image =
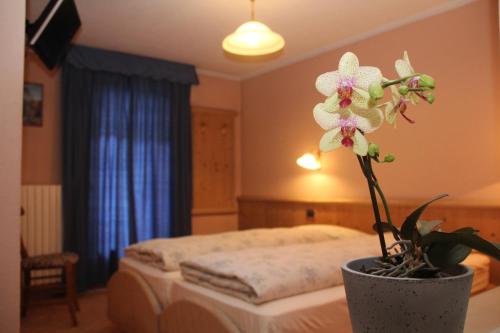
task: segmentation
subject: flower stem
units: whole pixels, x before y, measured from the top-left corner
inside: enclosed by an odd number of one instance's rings
[[[374,184],[372,171],[369,166],[370,160],[370,156],[363,157],[363,158],[357,155],[358,161],[367,181],[371,200],[375,219],[377,227],[377,231],[379,238],[383,258],[386,258],[388,255],[386,247],[381,218],[380,217],[380,213],[374,188],[375,188]]]
[[[419,88],[409,88],[408,91],[411,92],[421,92],[433,90],[430,88],[425,87],[421,87]]]
[[[387,221],[387,223],[391,226],[391,230],[396,240],[399,240],[399,235],[394,231],[388,203],[383,192],[373,171],[371,163],[371,160],[369,160],[368,165],[370,172],[372,176],[373,184],[382,202],[384,209]]]
[[[380,197],[383,204],[384,209],[386,216],[387,221],[390,226],[393,226],[392,221],[389,209],[388,204],[380,186],[378,183],[379,182],[374,182],[375,189],[376,189]]]
[[[389,86],[403,82],[411,78],[416,76],[420,76],[422,74],[418,73],[416,73],[409,76],[404,77],[399,79],[386,81],[381,84],[383,88],[385,88]]]

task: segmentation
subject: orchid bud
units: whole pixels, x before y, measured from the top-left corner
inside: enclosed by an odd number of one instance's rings
[[[425,87],[429,88],[434,89],[435,85],[435,79],[430,76],[425,74],[421,74],[419,78],[419,86],[421,87]]]
[[[388,163],[390,163],[394,161],[395,160],[395,156],[391,154],[387,154],[384,158],[383,162]]]
[[[430,104],[432,104],[435,100],[435,96],[432,94],[427,94],[425,98],[426,98],[426,101]]]
[[[382,98],[384,95],[384,90],[380,83],[371,83],[369,87],[369,92],[370,98],[374,100],[378,100]]]
[[[398,90],[400,94],[404,96],[408,94],[409,90],[409,87],[405,85],[400,85],[402,86],[399,86]]]
[[[378,157],[379,153],[379,146],[377,144],[371,143],[370,143],[368,147],[368,155],[372,157]]]

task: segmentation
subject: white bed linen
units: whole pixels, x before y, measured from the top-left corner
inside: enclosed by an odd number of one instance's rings
[[[150,287],[163,308],[175,301],[185,299],[201,302],[210,305],[219,310],[232,321],[243,332],[275,333],[279,332],[294,333],[310,332],[315,333],[331,332],[342,333],[351,331],[347,305],[345,299],[344,285],[338,286],[269,302],[261,305],[254,305],[230,296],[202,287],[193,284],[183,280],[180,272],[164,272],[130,258],[121,258],[120,263],[120,270],[130,270],[142,276]]]
[[[239,328],[241,332],[252,333],[276,333],[280,332],[293,333],[329,333],[334,332],[338,333],[351,332],[351,327],[343,285],[280,299],[259,305],[254,305],[238,299],[191,283],[184,280],[173,279],[171,290],[171,301],[188,300],[200,303],[220,311]]]
[[[491,259],[486,255],[473,251],[462,263],[470,267],[474,270],[474,274],[472,284],[472,288],[471,293],[475,294],[485,289],[489,286],[490,282],[490,265]]]
[[[184,281],[180,272],[164,272],[130,258],[121,258],[119,269],[132,271],[142,276],[150,287],[163,308],[175,301],[186,299],[195,301],[212,306],[223,313],[243,332],[273,333],[278,332],[296,333],[309,332],[315,333],[350,332],[350,323],[343,285],[273,301],[257,306],[227,295]]]
[[[283,228],[260,228],[206,235],[194,235],[181,237],[152,239],[131,245],[125,249],[125,255],[165,271],[178,271],[180,262],[201,255],[216,252],[232,251],[250,248],[272,247],[303,243],[312,243],[333,240],[347,239],[365,234],[359,231],[343,227],[331,225],[306,225],[297,227]]]
[[[362,235],[352,239],[343,239],[305,244],[298,244],[269,248],[254,248],[235,251],[212,253],[200,256],[184,261],[180,264],[183,277],[188,281],[241,299],[254,304],[260,304],[285,297],[336,286],[343,283],[341,267],[343,263],[353,258],[377,256],[380,251],[378,235]]]

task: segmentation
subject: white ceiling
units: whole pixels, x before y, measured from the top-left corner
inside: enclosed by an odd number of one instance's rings
[[[377,32],[386,30],[463,5],[474,0],[260,0],[256,0],[256,18],[269,26],[284,37],[287,43],[283,52],[273,59],[250,62],[246,62],[226,56],[221,48],[221,40],[238,26],[249,19],[250,5],[249,0],[75,0],[83,23],[75,42],[81,44],[192,64],[198,68],[236,78],[247,78],[302,59],[368,36]],[[31,19],[40,12],[48,0],[30,0]]]

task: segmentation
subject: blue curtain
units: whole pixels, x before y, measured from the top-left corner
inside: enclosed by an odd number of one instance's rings
[[[79,285],[81,289],[104,284],[117,266],[118,258],[122,256],[124,248],[130,244],[152,238],[185,235],[191,232],[190,214],[191,208],[191,131],[189,101],[190,84],[161,79],[77,67],[69,61],[63,66],[63,194],[64,248],[80,255],[78,270]]]

